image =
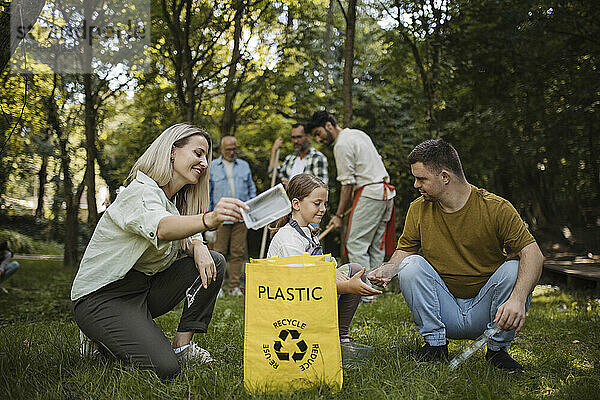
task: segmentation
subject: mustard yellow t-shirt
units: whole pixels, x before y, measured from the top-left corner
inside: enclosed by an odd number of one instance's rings
[[[423,256],[437,271],[453,295],[458,298],[471,298],[475,296],[499,266],[506,261],[507,251],[518,253],[522,248],[535,241],[516,210],[508,201],[483,189],[472,186],[472,190],[466,204],[459,211],[452,213],[445,213],[437,202],[429,202],[420,197],[411,203],[407,214],[403,232],[398,241],[397,249],[409,252],[416,252],[421,248]]]

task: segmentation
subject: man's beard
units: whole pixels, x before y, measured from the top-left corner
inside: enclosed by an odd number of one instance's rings
[[[432,202],[436,202],[437,200],[430,195],[426,193],[422,192],[419,193],[423,196],[423,197],[425,201]]]
[[[322,128],[327,132],[327,137],[324,139],[322,140],[326,143],[325,144],[329,145],[333,143],[334,141],[333,135],[332,132],[325,127]]]
[[[295,151],[298,152],[302,152],[306,150],[308,148],[309,144],[310,143],[304,142],[302,144],[298,144],[296,149],[296,147],[295,146]]]

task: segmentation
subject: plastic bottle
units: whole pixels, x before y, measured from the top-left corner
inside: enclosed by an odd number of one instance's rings
[[[495,323],[490,323],[485,331],[470,345],[458,355],[451,360],[449,364],[450,370],[454,370],[463,362],[467,359],[480,348],[488,342],[490,338],[501,330]]]

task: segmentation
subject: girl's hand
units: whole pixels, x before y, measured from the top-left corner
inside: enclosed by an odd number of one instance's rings
[[[361,278],[365,271],[364,266],[359,272],[349,279],[343,282],[337,281],[338,293],[342,294],[347,293],[359,295],[363,296],[372,295],[377,295],[383,293],[378,290],[371,287],[363,282]]]
[[[209,250],[206,245],[200,242],[195,242],[193,249],[193,256],[195,264],[201,278],[202,284],[205,289],[209,286],[212,281],[216,281],[217,274],[215,265]]]
[[[208,229],[212,229],[218,227],[224,222],[237,222],[242,219],[241,209],[249,210],[249,208],[245,203],[235,198],[221,198],[215,207],[213,211],[207,213],[205,219]]]
[[[335,273],[336,283],[343,282],[350,280],[350,278],[337,269],[335,269]]]

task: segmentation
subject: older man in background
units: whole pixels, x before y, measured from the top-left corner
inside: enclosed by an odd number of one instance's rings
[[[256,190],[249,164],[245,161],[237,157],[237,139],[232,136],[223,136],[220,147],[221,156],[212,162],[209,181],[210,191],[210,209],[212,210],[222,197],[230,197],[246,201],[256,196]],[[226,256],[229,251],[228,281],[229,293],[233,295],[242,295],[240,288],[241,269],[246,254],[247,240],[247,229],[242,220],[234,223],[226,222],[217,229],[214,250]]]

